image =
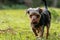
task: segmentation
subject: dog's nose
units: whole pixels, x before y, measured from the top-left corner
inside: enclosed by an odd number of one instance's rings
[[[36,22],[36,19],[31,20],[34,22]]]
[[[32,20],[35,21],[35,19]]]

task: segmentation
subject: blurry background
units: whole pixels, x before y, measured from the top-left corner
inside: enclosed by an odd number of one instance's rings
[[[21,8],[19,7],[23,6],[26,7],[24,6],[30,7],[34,7],[43,6],[44,5],[42,1],[40,0],[0,0],[0,9],[5,8]],[[48,6],[52,7],[56,7],[60,8],[60,0],[47,0],[47,2]]]

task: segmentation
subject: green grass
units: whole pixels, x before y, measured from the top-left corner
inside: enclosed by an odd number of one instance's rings
[[[16,9],[15,11],[14,9],[10,9],[10,10],[0,10],[0,30],[6,30],[7,32],[4,31],[3,32],[0,32],[0,40],[36,40],[36,37],[34,36],[34,33],[32,31],[30,26],[30,22],[28,17],[28,15],[26,15],[26,9]],[[50,35],[49,35],[49,39],[48,40],[60,40],[60,20],[59,19],[60,18],[60,14],[59,13],[60,13],[60,9],[57,9],[57,8],[51,8],[49,9],[51,11],[51,14],[52,14],[52,22],[51,22],[51,27],[50,27]],[[13,29],[11,32],[8,32],[6,29],[9,27]],[[45,34],[46,34],[46,28],[45,28],[45,32],[44,32],[44,40],[45,40],[45,37],[46,35]],[[54,17],[56,16],[57,18]],[[13,33],[11,33],[12,31]],[[57,16],[57,15],[59,15]],[[55,13],[55,14],[54,13]],[[55,15],[56,14],[56,15]],[[14,31],[14,32],[13,32]]]

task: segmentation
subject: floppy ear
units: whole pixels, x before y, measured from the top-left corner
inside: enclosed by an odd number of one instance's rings
[[[30,13],[28,9],[26,12],[26,14],[29,14]]]
[[[39,8],[38,9],[38,10],[40,14],[43,10]]]
[[[33,8],[28,8],[26,12],[28,15],[32,9]]]
[[[41,9],[39,9],[39,13],[40,13],[44,10]]]

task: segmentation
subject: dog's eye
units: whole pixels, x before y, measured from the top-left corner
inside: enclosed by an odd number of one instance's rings
[[[40,15],[36,15],[38,19],[40,16]]]
[[[30,18],[32,18],[32,15],[30,15]]]

